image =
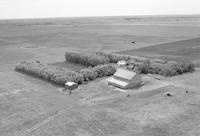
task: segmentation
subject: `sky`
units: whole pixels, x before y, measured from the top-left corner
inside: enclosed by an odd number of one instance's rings
[[[133,15],[162,15],[185,14],[200,14],[200,0],[0,0],[0,19],[5,19],[28,18],[38,18],[61,17],[74,17],[95,16],[110,16]]]

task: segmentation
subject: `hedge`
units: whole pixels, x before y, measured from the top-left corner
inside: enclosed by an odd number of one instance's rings
[[[127,60],[125,61],[133,60],[137,62],[145,62],[149,60],[152,62],[160,63],[164,64],[168,62],[166,60],[151,58],[151,59],[147,57],[136,56],[119,54],[113,53],[99,52],[95,52],[95,54],[106,57],[108,58],[110,63],[116,63],[121,60]]]
[[[80,64],[87,66],[92,66],[92,67],[103,64],[109,63],[109,59],[106,57],[98,55],[94,53],[88,52],[66,52],[65,55],[66,61]]]
[[[33,62],[28,62],[24,61],[16,66],[15,69],[17,71],[36,76],[42,78],[58,85],[62,85],[63,86],[66,82],[70,81],[75,82],[79,84],[81,84],[86,81],[90,81],[95,79],[99,77],[108,76],[113,75],[115,72],[116,71],[114,66],[109,64],[105,65],[99,65],[99,66],[87,69],[84,69],[80,71],[73,71],[69,72],[67,69],[55,66],[44,64]]]
[[[139,73],[148,74],[146,73],[157,74],[162,75],[167,77],[169,76],[173,76],[189,72],[193,72],[195,70],[194,65],[193,63],[189,62],[182,62],[168,61],[168,62],[164,64],[158,63],[153,63],[149,61],[146,61],[146,62],[138,64],[137,66],[137,70]]]
[[[116,63],[121,60],[127,60],[125,61],[133,60],[137,62],[141,62],[143,63],[149,60],[153,63],[160,63],[164,64],[168,61],[157,59],[151,59],[146,57],[134,56],[125,55],[112,53],[98,52],[66,52],[65,55],[66,61],[67,61],[84,65],[88,66],[92,66],[93,67],[102,64],[112,63]]]
[[[69,72],[67,69],[55,66],[49,65],[38,63],[32,62],[28,62],[24,61],[15,67],[15,70],[18,71],[32,75],[42,78],[51,82],[55,83],[59,85],[63,85],[68,81],[72,81],[80,84],[83,77],[82,76],[82,75],[76,72]]]
[[[113,75],[116,71],[115,65],[114,67],[112,64],[107,64],[105,65],[100,65],[93,68],[90,70],[93,71],[95,73],[97,73],[97,78],[100,78],[101,77]]]
[[[67,52],[65,55],[67,61],[70,61],[76,63],[82,64],[88,66],[96,66],[100,64],[112,63],[116,63],[121,60],[126,60],[128,65],[128,69],[133,69],[140,73],[147,74],[149,73],[154,74],[159,74],[165,76],[173,76],[184,73],[189,72],[193,72],[194,70],[194,64],[188,61],[183,62],[169,61],[164,60],[160,59],[151,58],[136,56],[123,55],[119,54],[100,52]],[[82,70],[83,75],[87,81],[88,80],[95,78],[95,74],[90,70],[91,71],[86,70]],[[102,71],[101,70],[98,75],[102,75]],[[94,77],[91,76],[87,77],[87,76],[92,74]]]
[[[121,60],[129,60],[130,58],[130,56],[123,55],[111,53],[99,52],[95,52],[96,55],[103,56],[107,58],[108,58],[109,62],[112,63],[116,63]]]

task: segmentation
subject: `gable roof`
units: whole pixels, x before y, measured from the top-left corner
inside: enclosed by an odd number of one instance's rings
[[[114,76],[122,78],[129,80],[131,80],[136,74],[136,73],[128,70],[122,69],[118,69],[114,75]]]
[[[125,87],[129,84],[128,83],[123,81],[118,80],[112,77],[112,78],[109,79],[109,83],[112,84],[114,84],[118,86]]]

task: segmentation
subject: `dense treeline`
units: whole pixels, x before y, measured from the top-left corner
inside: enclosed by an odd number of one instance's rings
[[[121,60],[127,60],[125,61],[132,60],[139,62],[145,62],[149,60],[152,62],[161,63],[163,64],[167,62],[168,61],[157,59],[150,59],[146,57],[133,56],[118,54],[111,53],[99,52],[66,52],[65,55],[66,61],[67,61],[84,65],[89,66],[96,66],[100,64],[115,63],[116,63]]]
[[[87,81],[102,77],[107,76],[113,75],[116,71],[116,70],[114,66],[110,64],[105,64],[103,65],[99,65],[95,67],[86,69],[82,69],[80,72],[83,76],[84,77],[84,81]]]
[[[100,55],[109,58],[109,62],[112,63],[116,63],[120,60],[126,60],[128,65],[129,69],[133,69],[138,72],[141,73],[146,74],[150,73],[151,74],[157,74],[162,75],[167,77],[169,76],[173,76],[189,72],[193,72],[195,70],[194,65],[192,62],[188,61],[180,62],[172,61],[168,61],[160,59],[148,58],[146,57],[132,56],[117,54],[100,52],[96,52],[97,55]]]
[[[92,66],[92,67],[103,64],[109,63],[109,59],[106,57],[98,55],[94,53],[88,52],[66,52],[65,55],[66,61],[72,62],[74,63],[81,64],[87,66]]]
[[[109,63],[116,63],[120,60],[126,60],[127,62],[127,67],[129,70],[133,70],[139,72],[137,73],[149,74],[147,73],[155,74],[159,74],[165,76],[173,76],[189,72],[193,72],[195,70],[194,65],[194,64],[188,61],[184,62],[168,61],[157,59],[151,59],[143,57],[132,56],[115,54],[110,54],[102,52],[85,53],[75,52],[67,52],[65,55],[67,61],[84,65],[88,66],[92,66],[88,68],[80,70],[81,71],[70,71],[67,69],[61,67],[50,65],[40,63],[39,61],[35,62],[27,62],[25,61],[21,63],[15,67],[15,70],[42,78],[58,85],[62,85],[63,86],[66,82],[70,81],[75,82],[79,84],[93,80],[100,77],[109,76],[114,74],[116,70],[114,66]]]
[[[138,62],[145,62],[149,60],[152,62],[160,63],[164,64],[168,61],[159,59],[153,59],[152,57],[152,59],[145,57],[137,56],[133,56],[121,54],[111,53],[99,52],[95,52],[95,54],[106,57],[107,58],[108,58],[110,63],[116,63],[121,60],[125,60],[128,61],[130,60]]]
[[[189,62],[182,62],[168,61],[168,62],[164,64],[160,63],[152,62],[150,60],[143,63],[131,62],[133,63],[128,62],[129,68],[137,71],[140,73],[146,74],[150,73],[151,74],[157,74],[162,75],[167,77],[169,76],[173,76],[178,75],[189,72],[193,72],[195,70],[194,65],[193,63]]]
[[[80,71],[73,71],[69,72],[67,69],[55,66],[43,64],[35,62],[28,62],[24,61],[16,66],[14,70],[18,71],[32,75],[39,77],[54,83],[63,86],[66,82],[70,81],[75,82],[79,84],[82,84],[83,82],[93,80],[99,77],[108,76],[113,75],[115,72],[116,71],[114,66],[109,64],[104,65],[100,65],[92,68],[86,69],[84,69]]]
[[[95,52],[96,55],[102,56],[106,57],[109,61],[109,63],[116,63],[121,60],[126,60],[126,61],[132,58],[130,56],[117,54],[111,53],[99,52]]]
[[[79,52],[67,52],[65,55],[67,61],[73,62],[76,63],[80,63],[87,66],[95,66],[99,64],[114,63],[116,63],[121,60],[126,60],[128,64],[128,68],[131,69],[136,70],[140,73],[144,73],[145,74],[149,73],[154,74],[159,74],[165,76],[172,76],[180,74],[194,71],[194,64],[193,64],[190,62],[182,62],[168,61],[160,59],[152,59],[145,57],[133,56],[117,54],[112,53],[98,52],[83,53]]]

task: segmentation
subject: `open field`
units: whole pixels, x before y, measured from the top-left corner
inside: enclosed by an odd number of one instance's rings
[[[91,136],[95,135],[102,136],[129,136],[133,135],[138,136],[196,136],[200,135],[199,129],[200,123],[199,112],[200,114],[200,95],[199,88],[200,70],[198,67],[194,73],[189,73],[173,77],[161,78],[161,80],[154,79],[154,75],[142,75],[145,84],[142,87],[125,91],[107,85],[106,78],[101,78],[80,86],[70,96],[66,93],[62,92],[62,88],[36,78],[16,72],[14,71],[15,65],[25,60],[29,61],[38,60],[44,63],[68,68],[70,70],[79,70],[85,67],[64,62],[66,51],[83,50],[114,52],[154,57],[161,57],[169,59],[189,59],[199,66],[200,62],[199,48],[200,26],[200,16],[136,16],[134,17],[128,16],[126,17],[75,18],[40,19],[24,20],[4,20],[0,21],[0,122],[0,136],[63,136],[67,135],[72,136]],[[172,91],[175,96],[171,97],[163,96],[163,92]],[[184,93],[187,89],[190,93]],[[131,96],[127,97],[128,93]]]
[[[145,46],[160,43],[164,43],[172,41],[177,41],[181,39],[188,39],[200,36],[200,30],[197,24],[200,22],[198,17],[172,17],[168,19],[164,17],[156,18],[151,17],[143,18],[120,17],[100,18],[84,18],[76,19],[78,18],[60,19],[49,19],[23,20],[19,20],[1,21],[0,24],[1,33],[0,34],[0,41],[4,46],[8,46],[12,43],[19,46],[19,44],[28,48],[47,47],[68,47],[86,49],[99,50],[103,45],[103,49],[110,50],[117,50],[131,48],[141,46]],[[135,44],[130,43],[134,40]]]
[[[183,40],[175,42],[166,43],[153,46],[149,47],[145,47],[143,48],[130,50],[122,52],[123,54],[136,55],[143,55],[145,54],[146,56],[157,57],[169,60],[192,60],[196,65],[200,65],[200,38],[194,38],[196,39]]]
[[[78,109],[74,109],[70,112],[68,111],[64,113],[48,124],[42,127],[38,131],[31,133],[37,136],[50,135],[60,135],[64,134],[73,135],[84,135],[89,136],[96,135],[127,136],[131,135],[146,136],[165,136],[172,135],[170,136],[179,135],[185,136],[194,135],[198,135],[199,117],[199,107],[195,104],[199,102],[195,97],[199,97],[199,94],[192,93],[188,95],[185,95],[181,88],[169,87],[162,90],[172,90],[176,95],[172,98],[167,98],[162,96],[162,94],[158,94],[153,96],[147,96],[136,98],[132,97],[128,98],[124,97],[101,105],[97,105],[89,107],[83,107]]]
[[[199,99],[200,95],[198,91],[199,86],[194,87],[194,80],[199,79],[200,72],[198,69],[197,73],[186,74],[161,81],[154,81],[155,83],[149,83],[148,87],[141,89],[130,90],[125,93],[120,93],[110,86],[107,86],[104,80],[98,80],[86,85],[82,86],[70,96],[61,92],[55,87],[38,79],[28,77],[24,80],[24,75],[17,74],[19,81],[12,82],[8,80],[4,81],[21,92],[17,92],[10,87],[8,87],[10,92],[6,95],[1,95],[1,134],[8,136],[14,135],[18,136],[25,135],[40,136],[51,135],[73,135],[78,136],[84,134],[88,136],[93,135],[117,135],[121,136],[126,135],[153,136],[158,135],[166,136],[171,135],[189,136],[198,135],[199,117]],[[169,91],[174,93],[174,97],[169,97],[163,96],[163,93]],[[165,84],[158,86],[159,82],[174,83],[170,85]],[[185,87],[190,91],[187,95],[185,92]],[[188,77],[188,81],[182,82],[186,77]],[[1,74],[1,78],[5,78],[5,75]],[[130,97],[126,97],[127,93],[131,95]],[[174,86],[175,83],[179,86]],[[10,75],[13,73],[7,73]],[[193,86],[192,90],[190,86]],[[92,100],[91,103],[88,101]]]

